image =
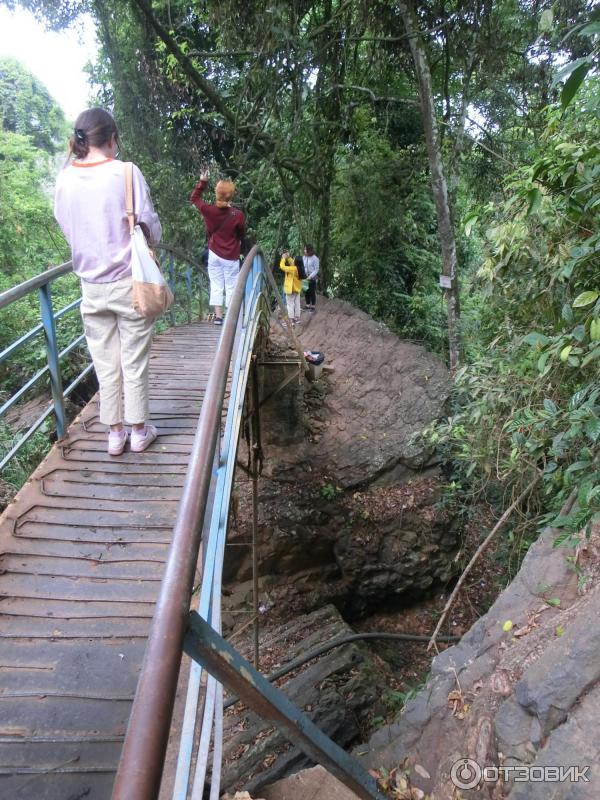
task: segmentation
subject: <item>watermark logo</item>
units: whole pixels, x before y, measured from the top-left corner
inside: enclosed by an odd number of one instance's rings
[[[468,758],[458,760],[454,763],[451,769],[451,779],[455,786],[460,789],[470,789],[475,787],[480,783],[482,776],[482,769],[476,761]]]
[[[500,780],[504,781],[541,783],[586,782],[590,781],[590,766],[538,766],[534,765],[510,766],[482,766],[471,758],[461,758],[453,764],[450,774],[453,784],[460,789],[473,789],[482,782],[495,784]]]

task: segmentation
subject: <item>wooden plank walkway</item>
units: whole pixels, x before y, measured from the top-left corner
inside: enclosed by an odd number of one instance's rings
[[[171,534],[200,408],[221,330],[204,321],[172,329],[155,337],[151,359],[150,417],[161,435],[146,452],[112,457],[106,453],[106,434],[98,419],[97,401],[92,400],[70,427],[66,438],[52,450],[0,519],[0,800],[109,800]]]

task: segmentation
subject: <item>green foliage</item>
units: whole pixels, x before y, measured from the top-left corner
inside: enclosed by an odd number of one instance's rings
[[[61,108],[54,101],[43,84],[15,59],[2,56],[0,60],[0,128],[4,131],[29,137],[32,146],[52,155],[64,148],[68,127]]]
[[[331,500],[335,498],[343,490],[329,483],[327,483],[322,486],[320,491],[321,497],[327,500]]]
[[[394,331],[406,338],[425,341],[432,348],[441,351],[445,338],[441,295],[437,286],[440,265],[436,234],[436,218],[430,191],[424,153],[413,145],[398,150],[371,126],[361,133],[353,150],[342,149],[338,155],[336,177],[332,197],[333,220],[332,241],[333,289],[335,294],[383,321]]]
[[[70,258],[70,251],[53,217],[52,190],[60,157],[53,155],[65,146],[66,134],[64,116],[41,83],[12,59],[0,59],[0,105],[1,109],[0,144],[0,293],[54,265],[63,263]],[[47,363],[44,333],[39,333],[0,366],[0,404],[5,401]],[[39,295],[35,292],[0,311],[0,351],[40,323]],[[3,471],[3,478],[18,489],[49,447],[48,433],[53,427],[48,419]],[[74,275],[66,275],[52,284],[52,292],[55,312],[80,296],[79,281]],[[80,315],[76,308],[56,321],[59,350],[65,348],[82,330]],[[65,386],[80,371],[86,359],[79,349],[62,361]],[[20,435],[2,422],[0,429],[0,453],[7,453]],[[47,376],[42,376],[22,399],[27,400],[49,390]]]
[[[442,447],[454,471],[455,487],[461,492],[519,493],[539,469],[543,472],[543,484],[531,507],[538,514],[540,525],[551,524],[563,530],[558,542],[568,541],[600,513],[600,466],[597,455],[600,438],[600,210],[597,177],[600,173],[600,148],[597,143],[599,108],[596,102],[599,82],[594,78],[578,96],[573,112],[564,117],[561,109],[549,109],[537,161],[511,176],[506,183],[506,201],[497,205],[491,203],[478,211],[478,228],[485,232],[486,256],[479,271],[477,286],[482,300],[479,312],[481,343],[472,361],[455,375],[452,416],[428,429],[429,441]],[[578,502],[564,518],[557,512],[575,491]]]
[[[4,291],[53,265],[63,263],[69,259],[70,251],[53,217],[52,204],[52,189],[57,167],[56,159],[52,158],[60,136],[64,147],[65,124],[62,112],[42,85],[22,67],[11,59],[0,59],[0,91],[5,97],[0,134],[0,291]],[[1,391],[5,398],[46,363],[43,333],[23,347],[11,360],[0,365]],[[1,310],[0,350],[40,322],[39,299],[35,293]],[[54,308],[58,310],[79,296],[78,282],[73,275],[59,279],[53,286]],[[76,309],[56,323],[60,348],[65,347],[81,330],[80,318]],[[65,378],[69,378],[73,370],[68,369]],[[36,387],[37,392],[44,386],[43,382]]]
[[[69,251],[52,214],[52,208],[48,190],[52,173],[49,157],[33,145],[29,137],[0,130],[0,279],[3,289],[37,273],[51,264],[61,263],[69,258]]]
[[[2,471],[2,481],[11,486],[15,492],[19,490],[27,480],[31,474],[50,449],[51,445],[48,435],[51,430],[51,422],[47,419],[22,447]],[[4,422],[0,421],[0,453],[5,454],[16,444],[20,436],[9,428]]]

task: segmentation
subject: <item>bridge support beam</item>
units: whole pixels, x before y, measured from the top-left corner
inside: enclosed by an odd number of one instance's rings
[[[206,668],[209,673],[226,686],[263,719],[276,725],[285,736],[313,760],[323,766],[362,800],[386,800],[378,790],[375,781],[361,765],[320,730],[310,719],[291,703],[285,695],[271,684],[201,617],[195,612],[190,612],[188,629],[184,642],[184,650],[192,658]]]

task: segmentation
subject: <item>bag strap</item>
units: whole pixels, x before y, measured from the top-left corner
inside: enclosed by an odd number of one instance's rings
[[[125,208],[128,220],[130,234],[133,235],[135,223],[133,200],[133,166],[132,162],[124,162],[125,178]]]

